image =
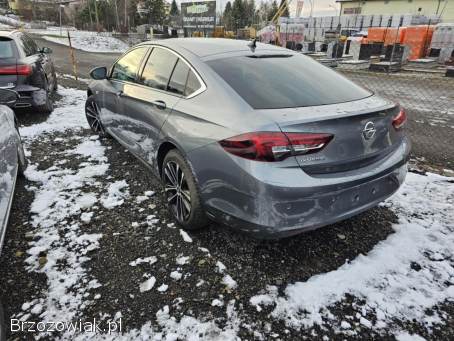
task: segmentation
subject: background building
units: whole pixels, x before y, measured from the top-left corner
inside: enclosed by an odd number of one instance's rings
[[[354,0],[336,0],[341,6],[340,12],[342,16],[347,15],[356,15],[360,14],[365,15],[373,15],[378,14],[389,15],[418,14],[427,16],[440,15],[442,22],[454,22],[454,0],[364,0],[360,1]]]

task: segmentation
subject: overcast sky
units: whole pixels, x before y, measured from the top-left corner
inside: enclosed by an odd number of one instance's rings
[[[304,0],[304,4],[303,9],[302,16],[309,16],[311,4],[311,1],[313,2],[313,16],[333,16],[339,14],[339,7],[335,0],[308,0]],[[296,4],[297,0],[292,0],[290,4],[290,12],[291,16],[295,16]],[[217,0],[217,10],[224,7],[228,0]],[[192,2],[185,0],[177,0],[177,2]],[[260,0],[255,0],[257,6],[260,2]],[[279,6],[280,0],[276,0]],[[233,0],[230,1],[233,2]]]

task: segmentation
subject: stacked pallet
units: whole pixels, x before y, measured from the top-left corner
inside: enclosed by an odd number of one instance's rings
[[[373,42],[384,43],[384,45],[402,44],[405,38],[407,27],[396,27],[398,28],[390,27],[373,27],[368,29],[368,36],[367,38],[369,42]]]
[[[369,60],[343,60],[339,62],[338,63],[338,67],[339,69],[350,70],[366,70],[370,68],[370,64],[371,64]]]
[[[401,27],[395,28],[391,27],[386,29],[384,39],[384,45],[387,46],[385,45],[401,44],[403,43],[406,35],[406,32],[407,28],[405,27]]]
[[[438,62],[445,63],[454,57],[454,23],[444,23],[436,25],[431,42],[430,46],[431,50],[438,50]]]
[[[385,30],[387,29],[380,27],[372,27],[368,29],[368,41],[375,42],[384,42],[385,38]]]
[[[421,59],[416,59],[409,61],[408,66],[409,68],[414,69],[427,69],[434,68],[437,66],[437,62],[433,59],[423,58]]]
[[[419,59],[425,56],[427,52],[428,47],[431,41],[434,30],[434,26],[428,25],[421,25],[417,26],[411,26],[407,28],[403,43],[409,47],[410,51],[408,59],[411,60]]]

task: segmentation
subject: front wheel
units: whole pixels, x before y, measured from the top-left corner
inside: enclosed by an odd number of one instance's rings
[[[201,229],[208,224],[208,220],[203,209],[196,182],[190,167],[184,157],[175,149],[169,151],[164,160],[162,168],[162,180],[164,184],[164,188],[168,205],[172,214],[177,221],[184,229],[191,230]]]
[[[101,121],[100,118],[99,111],[100,113],[99,107],[96,102],[93,96],[91,96],[87,99],[85,107],[86,118],[89,125],[92,131],[102,137],[108,136]]]

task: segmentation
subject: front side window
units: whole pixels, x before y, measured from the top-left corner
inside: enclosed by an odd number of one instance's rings
[[[176,55],[166,50],[161,48],[155,47],[150,55],[143,71],[142,75],[140,79],[140,83],[153,88],[163,90],[167,90],[167,86],[169,82],[170,77],[178,59]]]
[[[147,47],[141,47],[143,48],[138,48],[131,51],[120,59],[117,62],[113,68],[111,76],[112,80],[113,79],[124,81],[134,82],[140,67],[141,62],[144,56],[148,49]]]

